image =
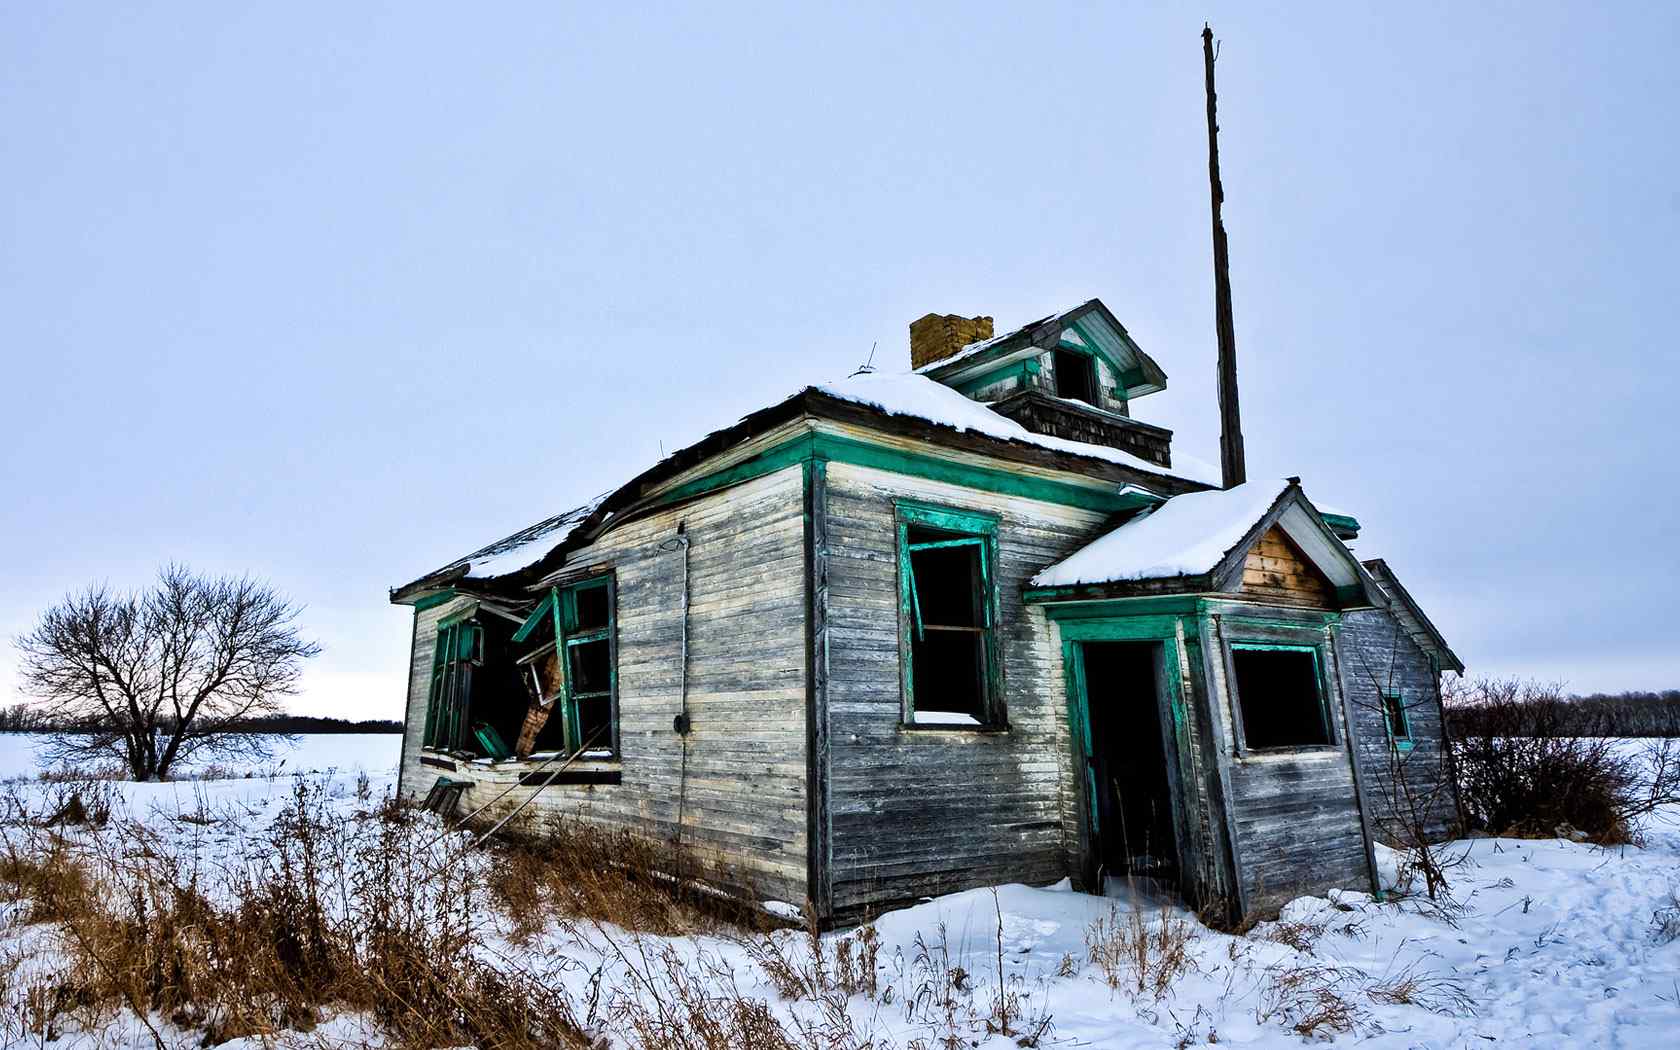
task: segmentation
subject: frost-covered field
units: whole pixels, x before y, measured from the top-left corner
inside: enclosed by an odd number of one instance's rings
[[[1380,1048],[1485,1046],[1670,1048],[1680,1042],[1680,940],[1662,938],[1660,917],[1680,884],[1680,807],[1670,807],[1645,827],[1645,845],[1607,851],[1568,841],[1479,839],[1462,843],[1470,862],[1456,871],[1452,889],[1466,909],[1451,921],[1417,902],[1381,903],[1354,889],[1290,903],[1282,919],[1236,938],[1208,930],[1180,911],[1169,915],[1191,929],[1188,967],[1161,996],[1136,990],[1133,972],[1120,964],[1120,987],[1113,988],[1090,951],[1093,924],[1123,922],[1140,906],[1155,930],[1166,915],[1161,905],[1125,896],[1102,899],[1054,887],[1011,886],[954,894],[879,919],[878,989],[841,998],[857,1042],[844,1045],[1007,1048],[1036,1031],[1041,1047],[1299,1046],[1295,1025],[1314,1010],[1347,1008],[1344,1024],[1319,1026],[1317,1036],[1339,1045]],[[658,998],[666,988],[644,991],[641,982],[672,979],[662,954],[732,993],[768,1002],[780,1016],[819,1020],[818,1005],[784,1001],[750,936],[655,937],[596,923],[555,921],[529,941],[492,931],[486,955],[536,970],[584,1003],[594,978],[621,996]],[[144,823],[154,847],[204,871],[209,893],[230,859],[260,855],[269,825],[294,797],[294,777],[119,785],[116,816]],[[305,778],[344,822],[349,845],[380,833],[374,803],[394,785],[389,771],[361,777],[351,768],[389,769],[396,737],[370,737],[365,758],[344,738],[320,738],[333,754],[319,758],[309,740],[287,768],[334,768],[339,771]],[[33,971],[29,955],[53,950],[50,934],[21,923],[22,905],[13,902],[0,915],[0,956],[21,960],[5,977],[16,989]],[[95,1031],[66,1028],[52,1047],[156,1046],[154,1037],[130,1014],[118,1012]],[[379,1031],[364,1017],[328,1010],[313,1033],[280,1040],[298,1045],[378,1045]],[[492,861],[494,853],[461,854],[465,834],[446,835],[427,817],[412,832],[445,857],[466,856],[467,871]],[[1019,1001],[1012,1036],[988,1032],[1001,966],[1004,986]],[[157,1017],[151,1020],[168,1045],[197,1046],[202,1037]],[[616,1045],[628,1045],[628,1032],[603,1009],[596,1024]],[[13,785],[25,802],[44,803],[54,785]],[[800,932],[773,935],[792,955],[808,948]],[[266,1045],[244,1038],[228,1046]]]
[[[271,758],[256,768],[238,771],[285,774],[342,771],[388,772],[394,770],[400,753],[401,734],[311,734],[297,737],[295,745],[277,740]],[[38,734],[0,733],[0,781],[35,777],[45,769],[39,750],[46,737]],[[203,764],[184,770],[183,776],[189,776],[203,771]]]

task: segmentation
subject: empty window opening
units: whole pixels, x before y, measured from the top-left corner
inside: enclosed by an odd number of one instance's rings
[[[987,537],[910,524],[904,531],[909,613],[910,710],[913,722],[926,724],[980,725],[990,723],[991,617]]]
[[[1303,646],[1236,646],[1231,647],[1236,689],[1247,748],[1256,750],[1324,745],[1331,743],[1322,697],[1315,649]]]
[[[1091,797],[1089,820],[1092,832],[1090,888],[1101,889],[1103,876],[1135,876],[1176,884],[1178,875],[1177,844],[1173,816],[1167,740],[1161,723],[1159,683],[1156,667],[1160,646],[1155,643],[1082,642],[1086,708],[1089,720],[1090,740],[1087,792]]]
[[[1056,392],[1059,397],[1079,400],[1094,406],[1098,404],[1096,371],[1094,359],[1087,355],[1068,350],[1058,349],[1053,352],[1053,364]]]
[[[1386,728],[1390,739],[1398,750],[1406,751],[1412,747],[1411,730],[1405,704],[1402,695],[1397,691],[1384,692],[1383,707]]]

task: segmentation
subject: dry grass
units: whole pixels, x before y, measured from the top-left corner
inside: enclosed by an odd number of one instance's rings
[[[0,892],[14,917],[36,925],[6,943],[34,945],[31,975],[0,958],[7,1004],[0,1042],[47,1042],[66,1032],[144,1026],[160,1048],[187,1039],[207,1046],[243,1036],[263,1041],[314,1031],[327,1016],[358,1016],[369,1026],[368,1041],[396,1047],[598,1048],[608,1030],[630,1048],[809,1050],[886,1050],[895,1043],[874,1033],[872,1015],[889,1008],[903,1012],[909,1046],[958,1047],[1000,1032],[1034,1046],[1050,1029],[1049,1017],[1029,1009],[1019,987],[1000,981],[996,995],[983,995],[943,942],[922,945],[898,987],[883,978],[880,937],[870,925],[838,938],[768,927],[772,920],[675,879],[686,860],[656,843],[580,824],[551,827],[548,835],[465,852],[466,835],[442,836],[433,818],[387,798],[348,817],[326,797],[324,785],[300,780],[290,804],[263,832],[207,870],[195,859],[219,849],[181,850],[181,835],[216,844],[250,814],[196,806],[185,824],[169,820],[169,842],[142,822],[112,817],[106,825],[51,826],[17,806],[0,831]],[[745,949],[752,981],[740,983],[726,958],[698,942],[663,942],[638,932],[674,936],[703,931]],[[509,933],[526,940],[515,959],[505,949]],[[762,979],[777,993],[768,1000],[751,993]]]
[[[1363,976],[1359,971],[1306,962],[1293,962],[1267,968],[1265,972],[1256,1009],[1256,1020],[1262,1023],[1280,1023],[1306,1038],[1318,1038],[1355,1032],[1372,1033],[1376,1030],[1368,1012],[1352,998]]]
[[[482,961],[481,892],[460,873],[432,875],[402,827],[386,823],[372,839],[347,840],[313,789],[300,782],[293,804],[268,833],[269,863],[232,871],[225,899],[213,900],[201,887],[201,872],[183,865],[139,824],[115,824],[106,832],[73,841],[48,828],[33,827],[22,845],[12,836],[0,864],[0,878],[9,893],[29,900],[28,920],[52,924],[66,946],[36,990],[31,1030],[44,1035],[70,1024],[95,1029],[117,1008],[126,1007],[149,1028],[158,1015],[180,1028],[201,1031],[207,1046],[236,1037],[314,1028],[322,1007],[366,1013],[399,1045],[592,1046],[593,1040],[565,997],[539,975]]]
[[[1370,983],[1365,990],[1372,1001],[1382,1005],[1411,1005],[1442,1014],[1460,1015],[1474,1013],[1474,1000],[1465,992],[1461,983],[1448,977],[1421,972],[1419,961],[1415,961]]]
[[[1159,1001],[1169,993],[1175,980],[1195,967],[1192,945],[1198,937],[1199,924],[1164,904],[1151,920],[1142,909],[1121,910],[1118,906],[1111,907],[1109,915],[1092,923],[1085,935],[1089,961],[1098,967],[1110,988]]]
[[[728,929],[766,930],[773,921],[760,910],[709,891],[677,874],[691,869],[693,862],[668,843],[652,840],[623,827],[606,827],[582,820],[555,818],[544,823],[539,830],[499,839],[490,847],[494,860],[486,869],[489,892],[512,921],[515,940],[527,941],[559,916],[605,922],[630,930],[672,936]]]

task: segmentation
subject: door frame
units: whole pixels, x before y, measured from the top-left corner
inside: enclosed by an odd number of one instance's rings
[[[1110,619],[1087,619],[1060,622],[1062,651],[1070,718],[1078,813],[1077,862],[1081,882],[1089,883],[1088,874],[1097,871],[1101,860],[1094,855],[1093,834],[1097,824],[1089,703],[1083,646],[1088,643],[1117,642],[1149,645],[1154,653],[1157,718],[1166,769],[1179,873],[1179,894],[1193,901],[1200,891],[1193,838],[1195,817],[1190,800],[1200,793],[1186,792],[1190,755],[1190,729],[1186,715],[1181,670],[1183,653],[1176,617],[1136,616]],[[1087,891],[1100,893],[1103,887],[1086,885]]]

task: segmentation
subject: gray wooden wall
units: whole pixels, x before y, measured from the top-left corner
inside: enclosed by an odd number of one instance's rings
[[[1445,837],[1456,819],[1457,807],[1444,749],[1438,679],[1433,662],[1391,610],[1354,610],[1344,615],[1340,634],[1344,684],[1354,725],[1355,751],[1365,783],[1367,800],[1373,811],[1373,831],[1380,839],[1392,842],[1397,836],[1396,822],[1410,823],[1415,813],[1433,836]],[[1383,689],[1398,689],[1405,704],[1414,747],[1402,756],[1390,748],[1381,702]]]
[[[1005,881],[1049,882],[1067,874],[1077,819],[1065,687],[1059,647],[1042,608],[1024,606],[1019,597],[1027,577],[1087,542],[1104,520],[1098,513],[997,495],[842,463],[829,463],[827,476],[829,800],[834,910],[848,916],[923,896]],[[999,515],[997,572],[1007,732],[905,727],[901,722],[895,497]]]
[[[713,878],[733,890],[797,903],[806,899],[806,681],[803,477],[797,465],[610,530],[566,560],[565,574],[595,565],[616,570],[618,671],[622,782],[618,784],[549,786],[526,810],[537,824],[553,815],[576,815],[669,839],[677,833],[680,797],[683,841],[698,851]],[[475,782],[462,799],[463,814],[482,805],[515,781],[524,764],[463,764],[452,772],[421,763],[419,746],[437,621],[452,605],[418,613],[401,784],[409,796],[424,794],[439,774]],[[690,540],[689,709],[692,722],[686,780],[682,776],[682,742],[672,725],[681,708],[680,678],[682,553],[668,547],[681,521]],[[516,787],[484,814],[490,820],[525,800],[535,789]]]
[[[1240,717],[1224,654],[1232,641],[1261,640],[1323,645],[1327,658],[1334,659],[1324,630],[1268,629],[1246,626],[1228,612],[1215,620],[1211,634],[1219,658],[1207,661],[1210,701],[1219,704],[1222,761],[1227,761],[1237,868],[1250,910],[1269,908],[1304,893],[1321,893],[1329,887],[1370,890],[1371,878],[1359,801],[1347,745],[1347,726],[1333,664],[1327,677],[1331,696],[1327,698],[1338,746],[1312,750],[1237,754],[1233,728]],[[1288,615],[1285,609],[1257,609],[1258,613],[1274,618]]]

